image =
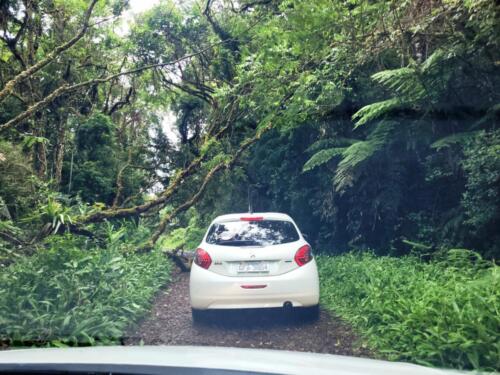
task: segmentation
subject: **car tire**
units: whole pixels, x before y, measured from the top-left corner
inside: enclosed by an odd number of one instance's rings
[[[194,325],[198,325],[206,322],[206,313],[205,311],[192,308],[192,320]]]

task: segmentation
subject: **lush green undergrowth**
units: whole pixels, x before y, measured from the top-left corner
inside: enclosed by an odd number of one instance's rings
[[[111,245],[104,248],[86,248],[71,238],[63,238],[52,241],[48,249],[40,251],[35,256],[23,258],[10,266],[0,270],[0,341],[12,346],[41,345],[61,346],[66,345],[91,345],[99,343],[105,344],[117,342],[123,335],[125,329],[132,324],[148,310],[155,292],[170,279],[170,264],[164,255],[157,251],[152,253],[139,255],[119,245]]]
[[[378,257],[372,254],[361,254],[351,253],[340,256],[319,256],[318,260],[322,291],[322,302],[324,306],[353,324],[363,335],[369,345],[384,358],[413,361],[422,364],[458,368],[472,368],[490,370],[500,368],[500,267],[483,261],[473,253],[465,250],[453,250],[439,260],[426,263],[415,257]]]

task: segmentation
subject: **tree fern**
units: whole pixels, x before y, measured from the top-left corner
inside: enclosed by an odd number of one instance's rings
[[[305,151],[305,152],[310,153],[316,153],[321,150],[328,148],[335,147],[336,145],[333,138],[322,138],[312,143]]]
[[[441,66],[443,62],[449,59],[450,57],[455,55],[455,50],[448,53],[441,49],[437,49],[420,65],[420,69],[422,73],[426,74],[435,72],[435,69]]]
[[[376,153],[385,147],[388,142],[391,134],[395,126],[395,122],[389,121],[380,121],[377,126],[370,134],[366,140],[357,142],[345,149],[342,154],[343,158],[338,165],[334,179],[335,190],[342,191],[351,186],[362,171],[361,166],[363,162],[370,158]]]
[[[405,67],[397,69],[381,71],[372,75],[372,79],[398,94],[400,96],[404,97],[401,99],[410,100],[415,100],[425,95],[425,89],[419,79],[417,69],[416,67]]]
[[[444,148],[449,147],[454,144],[462,144],[468,140],[472,139],[476,135],[481,131],[470,131],[468,132],[463,132],[457,133],[441,138],[433,143],[432,143],[430,147],[438,151]]]
[[[337,148],[333,148],[323,149],[316,153],[304,164],[303,168],[303,172],[309,171],[331,160],[333,157],[342,155],[343,151],[347,149],[343,148]]]
[[[356,128],[378,118],[379,118],[393,110],[402,106],[401,101],[397,98],[393,98],[391,99],[374,103],[363,107],[353,115],[353,120],[355,120],[355,128]]]
[[[419,80],[416,69],[408,67],[382,71],[372,75],[373,79],[394,92],[398,96],[390,99],[370,104],[363,107],[352,116],[355,121],[355,128],[382,117],[395,109],[407,107],[425,97],[426,93],[425,88]]]
[[[437,50],[421,64],[413,64],[407,67],[389,70],[385,70],[372,75],[372,79],[384,86],[393,92],[396,96],[390,99],[373,103],[363,107],[352,116],[355,121],[355,128],[382,117],[395,109],[407,107],[418,104],[422,101],[427,99],[431,102],[437,96],[440,86],[438,81],[442,81],[447,75],[441,74],[440,69],[443,64],[453,53],[446,53],[441,50]],[[428,88],[433,88],[430,93]]]
[[[346,147],[360,140],[352,138],[341,137],[336,136],[331,138],[323,138],[311,144],[306,150],[307,153],[315,153],[319,151],[327,148],[338,147]]]

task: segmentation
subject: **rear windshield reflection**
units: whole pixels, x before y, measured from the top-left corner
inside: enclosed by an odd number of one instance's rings
[[[265,246],[282,244],[292,242],[299,240],[299,235],[295,227],[291,222],[275,220],[265,220],[261,221],[240,221],[217,223],[212,225],[207,236],[207,243],[212,244],[230,246]]]

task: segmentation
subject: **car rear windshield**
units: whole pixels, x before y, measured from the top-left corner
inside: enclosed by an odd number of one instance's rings
[[[299,235],[294,225],[290,221],[272,220],[264,220],[260,221],[236,221],[212,224],[207,236],[206,242],[210,244],[233,246],[265,246],[282,244],[292,242],[299,240]]]

